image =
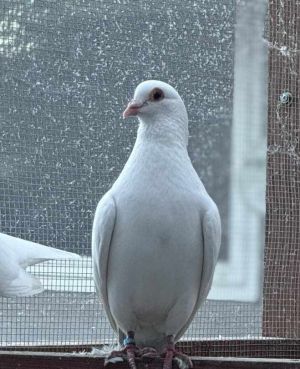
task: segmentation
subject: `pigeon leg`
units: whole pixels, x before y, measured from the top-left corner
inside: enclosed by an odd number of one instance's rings
[[[135,359],[138,357],[142,359],[150,360],[155,358],[159,358],[160,356],[155,349],[150,347],[146,347],[141,349],[137,347],[134,338],[134,331],[129,331],[126,337],[123,341],[123,345],[124,347],[120,350],[116,351],[112,351],[105,361],[105,365],[111,363],[115,363],[124,361],[128,362],[130,369],[136,369],[136,364]]]
[[[130,331],[129,330],[126,337],[123,342],[124,348],[118,351],[112,351],[105,361],[105,365],[109,364],[110,363],[114,363],[123,361],[127,361],[129,365],[130,369],[136,369],[135,357],[139,350],[136,346],[134,338],[134,332]]]
[[[166,339],[166,347],[162,355],[164,358],[163,369],[172,369],[172,360],[174,359],[177,363],[178,367],[181,369],[186,369],[194,367],[189,357],[179,352],[175,349],[174,337],[172,335],[168,335]]]

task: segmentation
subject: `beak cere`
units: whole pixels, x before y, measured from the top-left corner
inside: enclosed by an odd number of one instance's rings
[[[132,100],[128,105],[124,111],[123,113],[123,117],[124,119],[130,116],[135,116],[139,113],[139,109],[141,108],[143,104],[139,102]]]

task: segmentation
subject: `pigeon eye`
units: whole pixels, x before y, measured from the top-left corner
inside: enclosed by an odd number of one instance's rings
[[[164,98],[164,94],[162,90],[158,88],[156,88],[152,90],[150,94],[150,100],[153,101],[159,101],[163,99]]]

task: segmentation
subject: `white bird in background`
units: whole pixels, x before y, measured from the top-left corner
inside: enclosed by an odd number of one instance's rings
[[[127,359],[132,368],[136,368],[134,358],[161,354],[164,359],[164,369],[171,369],[173,357],[184,367],[192,366],[188,357],[175,350],[175,344],[187,329],[201,304],[205,301],[211,286],[220,246],[221,232],[221,223],[217,207],[206,191],[193,167],[187,152],[188,134],[188,118],[184,103],[175,89],[161,81],[150,80],[142,83],[135,90],[134,98],[123,113],[124,118],[137,115],[140,123],[134,148],[121,174],[110,190],[103,197],[98,205],[94,220],[92,238],[92,252],[95,284],[113,329],[117,332],[126,334],[123,350],[112,352],[108,360]]]
[[[43,291],[43,287],[39,279],[26,272],[25,268],[29,266],[49,260],[70,259],[76,260],[81,259],[79,255],[69,252],[49,247],[25,240],[0,233],[0,296],[11,297],[15,296],[17,297],[34,295]]]

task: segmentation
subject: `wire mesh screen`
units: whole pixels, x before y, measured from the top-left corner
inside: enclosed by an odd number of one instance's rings
[[[270,73],[268,155],[268,171],[269,181],[267,195],[268,200],[266,229],[267,245],[265,257],[264,308],[264,335],[277,337],[300,338],[300,319],[299,294],[300,290],[299,267],[300,263],[299,244],[299,153],[299,79],[300,61],[299,54],[300,6],[299,2],[289,2],[284,5],[277,1],[270,1],[270,40],[269,44],[270,54]]]
[[[262,293],[265,195],[267,62],[267,42],[263,41],[266,1],[255,0],[251,2],[233,1],[164,2],[153,0],[147,2],[111,1],[8,1],[0,0],[1,120],[0,146],[1,152],[0,192],[1,202],[1,232],[81,254],[81,261],[50,261],[30,268],[31,272],[40,278],[45,288],[44,292],[33,297],[0,299],[1,346],[82,345],[116,342],[116,337],[95,294],[91,266],[91,227],[96,204],[118,176],[130,154],[136,135],[137,123],[122,121],[121,113],[138,83],[146,79],[161,79],[176,87],[184,100],[189,114],[189,153],[195,168],[220,210],[223,228],[222,249],[209,298],[201,308],[184,337],[183,341],[261,338],[263,333]],[[272,312],[267,324],[274,324]],[[267,279],[264,285],[270,288],[272,282]],[[279,42],[273,47],[277,50],[282,46]]]

